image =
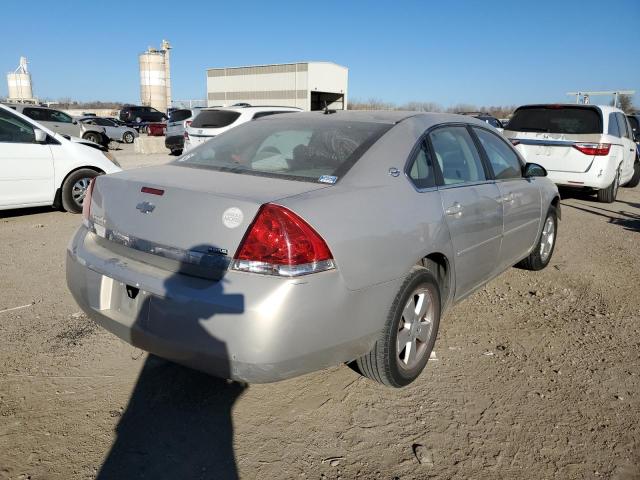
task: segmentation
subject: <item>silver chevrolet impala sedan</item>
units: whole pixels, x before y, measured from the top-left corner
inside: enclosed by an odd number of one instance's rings
[[[341,363],[350,363],[367,377],[395,388],[410,384],[424,369],[434,345],[442,312],[514,265],[536,271],[549,264],[555,243],[560,208],[558,191],[539,164],[525,164],[509,142],[484,122],[467,116],[409,112],[325,112],[274,115],[237,127],[213,139],[166,166],[138,169],[95,178],[84,202],[83,222],[67,248],[67,283],[75,299],[90,317],[123,340],[156,355],[218,376],[250,382],[272,382]]]

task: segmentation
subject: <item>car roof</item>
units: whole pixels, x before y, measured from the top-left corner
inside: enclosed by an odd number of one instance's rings
[[[330,114],[326,114],[322,111],[303,112],[293,114],[282,114],[272,117],[264,117],[258,121],[267,121],[290,118],[303,119],[322,118],[347,121],[353,121],[388,124],[396,124],[410,118],[417,120],[422,124],[456,123],[459,122],[486,126],[486,123],[471,116],[446,113],[430,112],[404,111],[378,110],[338,110]]]

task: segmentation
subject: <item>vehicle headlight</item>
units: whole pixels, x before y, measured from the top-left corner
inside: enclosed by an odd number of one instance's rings
[[[103,151],[102,153],[114,164],[118,167],[121,168],[121,166],[120,164],[112,153],[108,151]]]

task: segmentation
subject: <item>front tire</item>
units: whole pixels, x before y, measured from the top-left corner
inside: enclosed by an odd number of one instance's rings
[[[80,213],[82,210],[84,200],[90,181],[95,177],[99,175],[95,170],[84,168],[75,171],[68,176],[63,183],[61,195],[63,208],[68,212],[73,213]]]
[[[129,144],[133,143],[135,137],[133,133],[129,132],[125,132],[123,135],[123,139],[124,143]]]
[[[426,268],[416,266],[411,271],[403,283],[390,309],[385,326],[372,350],[356,360],[357,369],[365,376],[382,384],[397,388],[408,385],[418,377],[427,364],[435,343],[439,326],[441,303],[440,292],[436,279]]]
[[[597,198],[599,202],[604,203],[613,203],[616,199],[618,191],[619,185],[620,172],[620,168],[617,169],[613,182],[607,187],[603,189],[597,190]]]
[[[551,206],[545,218],[545,222],[535,247],[528,257],[519,262],[516,267],[534,271],[542,270],[548,265],[553,254],[555,248],[557,232],[557,213],[555,207]]]

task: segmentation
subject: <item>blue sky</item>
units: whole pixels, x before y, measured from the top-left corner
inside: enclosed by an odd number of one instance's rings
[[[446,106],[461,103],[481,105],[501,105],[571,100],[564,93],[577,89],[637,89],[636,104],[640,103],[640,0],[441,1],[378,1],[268,2],[132,1],[93,2],[82,1],[28,2],[28,23],[18,20],[25,17],[25,2],[5,0],[2,6],[3,41],[0,50],[0,70],[7,72],[16,68],[20,54],[28,57],[34,82],[34,92],[38,97],[139,102],[137,55],[149,46],[158,46],[164,37],[172,43],[173,99],[204,98],[206,94],[206,68],[310,60],[332,61],[349,67],[349,96],[363,100],[373,97],[391,102],[434,101]],[[6,95],[6,80],[0,81],[0,96]]]

